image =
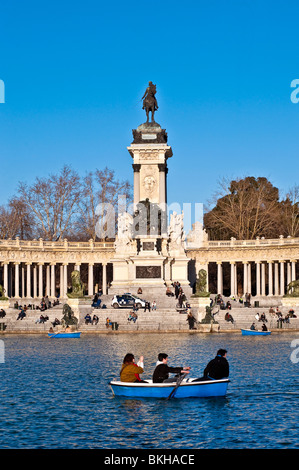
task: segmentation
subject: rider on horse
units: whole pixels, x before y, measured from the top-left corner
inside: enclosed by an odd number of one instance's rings
[[[154,113],[158,108],[158,106],[157,101],[155,97],[156,91],[156,85],[155,85],[150,81],[148,86],[142,98],[143,102],[143,108],[141,108],[146,110],[147,120],[148,123],[149,121],[149,113],[151,110],[152,114],[152,122],[156,122],[154,120]]]

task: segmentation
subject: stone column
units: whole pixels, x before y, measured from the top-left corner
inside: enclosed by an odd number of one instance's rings
[[[166,203],[166,165],[165,163],[163,164],[158,164],[159,172],[159,203],[162,204]]]
[[[18,262],[16,262],[14,263],[15,267],[15,298],[19,298],[20,297],[19,288],[19,267],[20,263]]]
[[[243,263],[243,294],[244,296],[247,292],[248,294],[248,262],[246,261],[244,262]]]
[[[89,263],[88,270],[88,295],[91,296],[94,294],[93,279],[93,263]]]
[[[29,262],[26,263],[27,268],[27,272],[26,287],[26,296],[28,299],[31,298],[31,263]]]
[[[50,295],[53,299],[55,296],[55,264],[57,263],[51,263],[51,274],[50,291]]]
[[[292,281],[296,280],[296,260],[291,260],[291,281]]]
[[[235,262],[233,261],[234,262],[230,262],[231,267],[230,276],[230,292],[231,296],[232,296],[236,295],[235,290]]]
[[[46,269],[46,294],[49,298],[50,294],[50,266],[51,265],[47,264]]]
[[[260,261],[257,261],[256,264],[256,296],[260,296],[261,294],[261,287],[260,270]]]
[[[139,164],[133,164],[132,167],[133,167],[134,175],[134,205],[136,205],[140,200],[140,171],[141,165]]]
[[[217,294],[223,294],[223,283],[222,266],[222,262],[217,262]]]
[[[279,275],[278,264],[279,263],[275,262],[274,267],[274,292],[275,296],[278,296],[279,294]]]
[[[272,270],[273,261],[268,261],[268,294],[269,296],[273,296],[273,268]]]
[[[64,275],[63,269],[63,265],[60,265],[60,298],[64,297],[64,284],[63,277],[64,279],[63,273]]]
[[[41,298],[43,297],[43,263],[38,263],[39,269],[39,280],[38,297]]]
[[[234,284],[235,294],[238,295],[238,286],[237,269],[237,262],[235,262],[234,267]]]
[[[8,262],[4,262],[3,265],[4,270],[3,275],[4,279],[3,280],[4,296],[9,297],[8,294]]]
[[[67,273],[68,263],[64,263],[63,266],[63,291],[64,297],[67,297]]]
[[[21,264],[21,298],[25,298],[26,297],[25,290],[25,269],[23,264]]]
[[[107,293],[107,263],[102,263],[102,289],[103,295],[106,295]]]
[[[287,265],[287,286],[291,281],[291,264],[288,260]]]
[[[251,278],[251,264],[249,261],[248,266],[248,270],[247,268],[248,276],[248,293],[250,294],[252,293]]]
[[[266,263],[262,262],[261,267],[261,295],[264,296],[266,295],[266,291],[265,274],[265,264]]]
[[[280,294],[282,297],[285,293],[285,282],[284,269],[284,265],[285,261],[280,261]]]
[[[34,265],[33,270],[33,297],[36,298],[37,298],[37,265]]]

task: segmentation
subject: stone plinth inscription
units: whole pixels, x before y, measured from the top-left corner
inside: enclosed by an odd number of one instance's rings
[[[144,278],[161,278],[161,266],[136,266],[136,277],[137,279]]]

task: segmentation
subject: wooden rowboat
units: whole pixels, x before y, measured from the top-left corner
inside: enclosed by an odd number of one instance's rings
[[[271,331],[263,331],[255,330],[245,329],[241,329],[242,335],[259,335],[266,336],[271,334]]]
[[[176,383],[153,383],[152,380],[148,380],[148,383],[134,383],[115,381],[111,381],[109,384],[114,395],[130,398],[163,398],[167,399],[176,386]],[[202,381],[196,382],[191,381],[195,379],[184,379],[180,386],[176,388],[172,397],[177,398],[193,398],[216,397],[222,397],[226,395],[228,384],[231,380],[227,379]]]
[[[81,332],[69,332],[71,333],[63,332],[59,332],[57,333],[48,333],[48,336],[52,338],[80,338]]]

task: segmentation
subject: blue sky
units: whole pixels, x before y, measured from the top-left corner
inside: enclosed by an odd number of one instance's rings
[[[265,176],[284,193],[298,182],[299,105],[291,102],[291,81],[299,78],[298,1],[217,0],[130,2],[74,1],[60,0],[44,1],[2,0],[0,16],[0,78],[5,84],[5,103],[0,105],[0,152],[1,170],[0,205],[16,192],[18,181],[32,182],[36,176],[47,178],[48,173],[59,171],[64,164],[70,165],[81,174],[107,166],[115,170],[118,177],[133,182],[132,160],[126,148],[132,141],[132,130],[146,120],[140,100],[150,79],[156,84],[159,108],[155,118],[168,133],[168,141],[173,150],[173,156],[169,161],[168,202],[205,203],[210,199],[222,177]]]

